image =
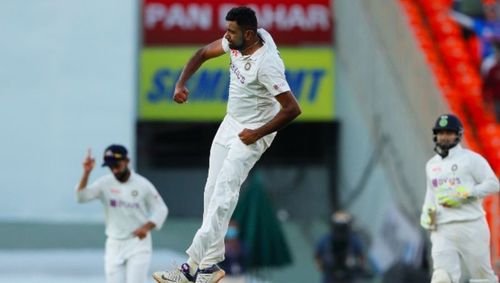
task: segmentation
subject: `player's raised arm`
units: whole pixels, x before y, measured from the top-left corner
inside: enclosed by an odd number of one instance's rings
[[[83,190],[87,185],[89,176],[95,165],[95,160],[92,156],[91,148],[89,148],[86,156],[83,163],[83,175],[80,182],[78,187],[78,191]]]
[[[189,79],[200,67],[204,62],[212,58],[218,57],[225,53],[225,52],[222,46],[222,39],[218,39],[200,49],[193,55],[185,66],[176,84],[173,99],[178,103],[184,103],[188,100],[189,90],[184,86]]]

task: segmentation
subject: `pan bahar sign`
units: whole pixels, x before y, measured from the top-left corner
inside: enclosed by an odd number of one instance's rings
[[[215,35],[223,35],[227,28],[225,17],[228,11],[235,6],[248,5],[256,12],[259,26],[269,31],[279,46],[288,45],[331,45],[333,41],[333,11],[330,0],[297,0],[293,1],[279,0],[255,0],[250,4],[245,0],[234,0],[229,3],[218,0],[192,0],[188,1],[168,0],[144,0],[142,10],[142,30],[144,46],[164,46],[194,44],[204,44],[213,40]]]
[[[197,48],[147,48],[142,50],[139,107],[139,119],[151,121],[221,121],[225,113],[229,86],[229,57],[224,55],[218,58],[207,61],[188,82],[187,88],[190,90],[189,103],[184,105],[175,103],[172,99],[175,83],[183,67]],[[298,119],[304,121],[331,121],[334,117],[334,53],[331,48],[322,47],[318,48],[281,48],[280,53],[286,65],[286,76],[293,93],[299,102],[303,113]]]

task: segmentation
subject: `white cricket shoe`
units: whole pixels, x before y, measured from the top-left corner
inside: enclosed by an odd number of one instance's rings
[[[180,268],[175,268],[174,270],[168,271],[162,271],[154,272],[152,276],[159,283],[184,283],[195,282],[195,277],[189,274],[189,266],[187,263],[183,263]]]
[[[203,269],[198,269],[197,273],[196,274],[196,279],[195,283],[216,283],[220,281],[225,275],[225,272],[218,266],[214,264],[210,267]]]

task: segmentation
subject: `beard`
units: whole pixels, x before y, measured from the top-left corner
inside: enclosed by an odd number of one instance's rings
[[[444,150],[448,150],[452,148],[458,144],[458,140],[454,140],[456,141],[441,141],[436,143],[437,146]]]
[[[244,41],[242,40],[238,43],[229,43],[229,48],[235,50],[241,51],[243,50],[245,46],[244,45]]]
[[[436,142],[435,144],[434,151],[440,155],[443,158],[447,157],[449,153],[449,150],[454,147],[459,143],[459,139],[458,139],[454,142],[447,142],[449,141],[441,142]]]
[[[451,144],[447,142],[438,142],[440,143],[436,143],[436,146],[442,149],[443,150],[447,150],[451,148]]]
[[[115,178],[120,182],[123,183],[125,183],[128,179],[130,175],[130,170],[127,168],[126,167],[123,171],[116,173],[114,173]]]

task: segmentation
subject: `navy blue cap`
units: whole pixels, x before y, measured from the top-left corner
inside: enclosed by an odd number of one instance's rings
[[[432,130],[435,135],[440,131],[446,130],[453,131],[457,133],[457,135],[461,135],[463,132],[463,126],[460,120],[457,116],[450,114],[443,114],[438,117]]]
[[[111,144],[113,145],[108,146],[104,152],[104,161],[102,165],[103,167],[106,166],[111,166],[115,165],[118,161],[125,160],[129,159],[128,158],[127,154],[128,154],[127,150],[124,146],[116,144]]]

